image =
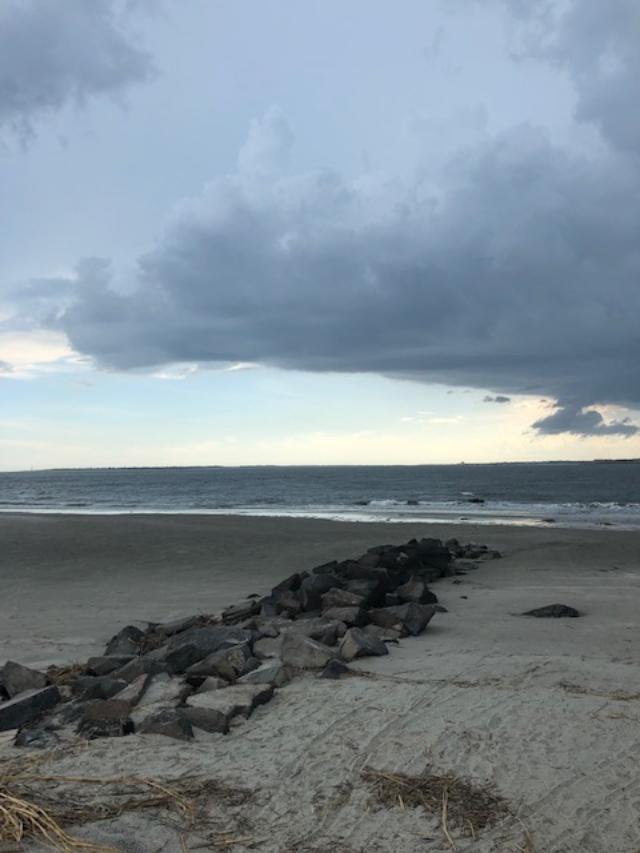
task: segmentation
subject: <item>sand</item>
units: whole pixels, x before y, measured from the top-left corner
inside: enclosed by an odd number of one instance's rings
[[[361,773],[365,767],[417,775],[427,768],[494,785],[516,815],[473,839],[450,832],[457,850],[484,853],[523,850],[543,852],[636,853],[640,848],[640,653],[638,646],[640,570],[640,535],[628,532],[522,528],[352,524],[308,520],[205,517],[11,517],[0,518],[3,575],[0,655],[33,664],[78,659],[100,650],[104,641],[127,621],[164,619],[219,608],[252,592],[261,593],[286,574],[333,557],[355,555],[377,542],[402,542],[413,535],[459,536],[500,548],[505,556],[457,580],[442,580],[433,586],[449,613],[438,614],[422,637],[404,640],[386,657],[362,661],[363,675],[334,683],[306,676],[282,688],[274,699],[228,735],[208,735],[186,745],[150,735],[95,741],[51,762],[50,770],[101,777],[134,772],[165,779],[195,772],[253,790],[253,799],[241,806],[212,805],[219,831],[254,839],[228,848],[238,851],[445,851],[453,849],[438,819],[420,809],[382,808],[373,803]],[[158,815],[140,814],[83,828],[86,835],[129,851],[182,851],[179,833]],[[581,619],[535,621],[515,614],[553,601],[573,605],[585,613]],[[196,849],[204,840],[197,830],[183,836],[186,849]]]

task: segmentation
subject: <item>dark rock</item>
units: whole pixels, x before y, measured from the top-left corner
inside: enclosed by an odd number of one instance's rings
[[[367,615],[365,610],[361,607],[355,607],[334,607],[324,611],[323,616],[336,622],[342,622],[348,626],[362,626],[366,624],[367,620]],[[333,643],[325,643],[328,645],[333,645]]]
[[[361,607],[365,602],[365,597],[356,593],[352,592],[347,589],[332,588],[321,596],[321,609],[325,610],[336,607]]]
[[[168,671],[167,665],[162,661],[146,656],[135,658],[123,667],[111,673],[110,676],[115,679],[122,679],[128,683],[132,682],[144,674],[152,675]]]
[[[520,614],[526,616],[531,616],[539,618],[553,618],[570,617],[575,618],[581,615],[578,610],[570,606],[559,604],[553,604],[538,608]]]
[[[337,658],[332,658],[318,676],[319,678],[336,680],[352,672],[352,670],[341,660]]]
[[[106,700],[111,698],[121,691],[127,686],[127,682],[121,679],[115,679],[109,676],[93,677],[88,676],[80,680],[78,685],[83,687],[80,697],[80,701],[86,701],[94,699]]]
[[[224,679],[214,676],[210,676],[205,678],[195,692],[198,693],[203,693],[212,690],[223,689],[229,686],[230,683]]]
[[[54,749],[60,742],[60,738],[54,729],[46,725],[40,725],[38,726],[21,728],[14,740],[14,745],[18,747],[26,747],[44,749]]]
[[[113,637],[106,646],[105,656],[120,655],[124,656],[131,655],[135,655],[139,653],[141,643],[145,635],[139,628],[129,625],[124,628]]]
[[[0,731],[15,729],[33,721],[41,714],[51,709],[60,701],[60,693],[57,687],[49,686],[39,689],[28,690],[0,704]]]
[[[379,656],[388,654],[388,649],[383,641],[355,627],[348,630],[342,640],[339,647],[339,653],[344,660],[350,661],[360,657],[371,656]]]
[[[248,628],[232,625],[210,625],[190,629],[172,638],[168,644],[170,649],[178,646],[186,642],[192,643],[204,652],[203,657],[221,649],[240,643],[251,643],[254,638],[254,632]]]
[[[193,728],[190,720],[185,717],[181,710],[173,708],[164,708],[148,716],[136,729],[140,733],[161,735],[180,740],[188,740],[193,738]]]
[[[308,611],[319,610],[322,605],[322,595],[326,593],[333,588],[338,588],[343,585],[341,580],[334,574],[321,574],[311,575],[303,580],[299,592],[300,600],[303,611]]]
[[[201,625],[204,621],[206,617],[193,615],[155,626],[154,633],[165,637],[169,637],[183,632],[191,628]]]
[[[275,638],[263,638],[255,642],[253,649],[254,653],[259,659],[272,658],[276,658],[280,656],[281,649],[284,636],[282,633],[281,635]]]
[[[149,674],[143,674],[138,677],[116,694],[112,698],[127,702],[133,707],[139,702],[154,677]]]
[[[79,734],[89,740],[104,737],[117,737],[130,734],[134,731],[134,726],[129,716],[130,708],[129,703],[113,699],[103,701],[99,699],[84,706],[83,716],[77,730]]]
[[[105,656],[93,657],[89,659],[86,666],[86,670],[89,675],[96,676],[105,676],[124,666],[135,658],[130,655],[122,656],[111,655]]]
[[[338,567],[338,561],[334,560],[316,567],[312,570],[312,574],[335,574]]]
[[[382,606],[385,602],[385,593],[386,583],[382,583],[379,579],[361,578],[348,581],[346,587],[348,591],[360,596],[364,598],[363,606]]]
[[[266,703],[272,698],[274,691],[272,685],[234,685],[224,690],[212,691],[190,697],[186,706],[179,712],[191,721],[193,725],[206,731],[223,732],[228,731],[230,721],[237,716],[249,717],[256,707]]]
[[[387,628],[394,628],[405,634],[417,635],[424,630],[435,613],[433,605],[423,605],[413,602],[397,606],[369,611],[369,618],[372,623]]]
[[[367,552],[367,553],[358,558],[357,562],[364,568],[378,568],[380,564],[380,555],[376,553]]]
[[[440,604],[435,604],[434,607],[435,611],[441,613],[445,613],[449,612],[446,607]]]
[[[260,612],[260,604],[256,601],[250,600],[233,606],[229,607],[222,612],[222,622],[226,624],[231,624],[243,621]]]
[[[164,663],[167,672],[174,674],[184,673],[191,666],[202,659],[206,655],[202,648],[191,642],[184,642],[184,643],[171,649],[167,647],[163,647],[152,652],[149,656],[157,656],[156,659]]]
[[[173,677],[166,673],[160,673],[152,677],[137,704],[137,709],[153,706],[174,706],[181,703],[191,692],[191,688],[187,685],[179,678]]]
[[[283,662],[299,669],[322,669],[334,655],[332,649],[309,638],[296,633],[285,633],[283,640],[280,655]]]
[[[467,499],[467,502],[473,504],[481,504],[485,503],[485,499],[477,497],[471,497]]]
[[[275,613],[286,615],[290,618],[292,618],[301,613],[303,609],[303,604],[300,596],[300,592],[293,592],[289,593],[284,593],[275,600]]]
[[[393,628],[385,628],[378,625],[370,624],[362,628],[363,632],[384,642],[397,644],[399,639],[404,635],[404,632]]]
[[[385,593],[385,601],[384,603],[385,607],[395,606],[401,603],[401,601],[398,596],[394,593]]]
[[[7,661],[0,672],[0,679],[10,699],[26,691],[43,689],[47,684],[47,676],[43,673],[29,668],[13,661]]]
[[[401,603],[414,602],[426,604],[435,604],[438,600],[434,593],[431,592],[424,581],[418,577],[412,576],[406,583],[396,588],[395,593]]]
[[[247,671],[247,663],[251,656],[251,650],[249,645],[245,643],[215,652],[189,667],[186,672],[188,676],[216,676],[232,682]]]
[[[439,568],[445,571],[451,561],[451,554],[448,548],[445,547],[440,540],[424,538],[417,543],[417,550],[421,563],[425,566]]]
[[[372,568],[355,561],[348,561],[344,569],[344,576],[348,581],[361,580],[374,581],[379,589],[385,592],[389,590],[389,579],[388,572],[383,568]],[[351,590],[351,586],[347,584],[346,588]]]
[[[328,618],[324,615],[316,617],[308,618],[303,618],[291,623],[287,628],[283,629],[283,633],[295,633],[303,635],[327,646],[333,646],[346,630],[346,626],[343,622]]]
[[[299,573],[294,573],[273,587],[271,595],[273,598],[277,598],[282,594],[288,592],[294,592],[298,590],[302,582],[302,575]]]
[[[290,681],[294,673],[292,667],[285,665],[279,658],[271,658],[263,663],[257,668],[239,678],[237,684],[265,684],[279,687]]]

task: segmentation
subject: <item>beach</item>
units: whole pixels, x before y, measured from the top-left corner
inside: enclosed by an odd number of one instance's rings
[[[0,661],[11,659],[36,667],[78,661],[102,652],[105,642],[123,626],[218,611],[252,593],[263,594],[285,576],[335,558],[356,557],[371,546],[425,536],[485,543],[503,554],[463,576],[440,579],[432,588],[448,612],[436,614],[423,636],[403,639],[385,656],[352,664],[362,675],[329,682],[305,674],[278,690],[275,698],[227,735],[212,735],[186,743],[148,734],[91,741],[50,761],[49,771],[88,776],[137,773],[166,780],[195,772],[253,791],[247,803],[221,810],[219,820],[239,841],[227,849],[277,851],[437,851],[456,850],[635,853],[640,847],[640,793],[638,724],[640,720],[640,654],[638,647],[640,572],[640,532],[516,527],[345,523],[306,519],[217,516],[45,516],[16,514],[1,516],[3,603],[0,619]],[[377,804],[363,775],[366,769],[417,776],[427,768],[494,787],[509,803],[513,815],[474,838],[443,831],[442,820],[419,809]],[[133,814],[81,828],[86,837],[133,851],[182,850],[179,833],[167,822],[146,814]],[[557,602],[578,608],[580,619],[534,619],[521,616],[522,611]],[[187,849],[197,849],[197,827],[183,839]],[[20,752],[5,744],[3,756]]]

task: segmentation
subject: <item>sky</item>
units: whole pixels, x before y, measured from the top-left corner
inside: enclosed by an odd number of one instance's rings
[[[297,0],[0,0],[0,470],[74,466],[253,464],[396,464],[640,457],[640,4],[628,0]]]

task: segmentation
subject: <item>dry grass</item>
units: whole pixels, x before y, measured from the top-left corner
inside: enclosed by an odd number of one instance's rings
[[[449,831],[450,827],[475,838],[477,834],[510,816],[511,811],[506,800],[498,795],[490,786],[477,785],[457,777],[452,773],[440,775],[426,771],[421,776],[413,777],[398,773],[389,773],[367,768],[363,771],[363,777],[373,789],[373,794],[377,802],[387,807],[413,808],[424,807],[429,813],[439,817],[443,833],[454,850],[455,845]]]
[[[75,853],[79,851],[108,851],[112,849],[70,836],[64,828],[117,817],[127,812],[147,810],[166,810],[174,814],[185,828],[192,826],[204,806],[213,800],[228,806],[238,806],[250,799],[253,792],[214,780],[185,776],[167,782],[144,777],[120,777],[104,779],[38,774],[33,769],[44,759],[37,757],[31,762],[7,762],[0,771],[0,840],[18,845],[24,840],[37,840],[45,843],[60,853]],[[224,849],[222,835],[214,849]],[[227,834],[227,849],[230,844],[231,835]]]
[[[593,690],[586,687],[568,682],[559,682],[558,686],[567,692],[576,695],[585,695],[614,700],[615,701],[635,701],[640,700],[640,693],[629,693],[622,691],[612,691],[612,692]]]
[[[49,666],[46,672],[47,677],[50,683],[57,686],[63,686],[73,683],[79,677],[85,673],[85,665],[77,662],[69,665],[59,666]]]

